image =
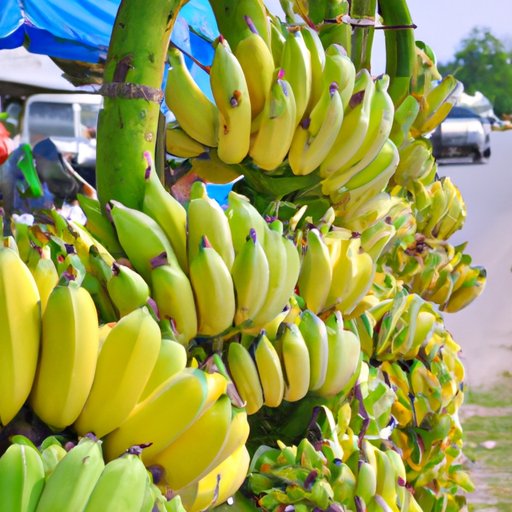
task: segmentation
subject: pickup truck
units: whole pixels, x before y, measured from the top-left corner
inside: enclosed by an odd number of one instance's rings
[[[430,138],[433,146],[433,153],[436,158],[440,159],[454,157],[467,157],[471,158],[473,162],[482,162],[489,158],[491,154],[490,140],[491,124],[488,120],[480,116],[468,108],[458,106],[454,106],[446,118],[436,129],[432,134]]]

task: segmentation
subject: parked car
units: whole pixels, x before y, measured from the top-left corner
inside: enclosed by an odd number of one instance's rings
[[[432,134],[430,138],[433,146],[433,153],[436,158],[440,159],[454,157],[470,157],[475,162],[483,162],[491,156],[490,135],[492,128],[490,120],[480,116],[468,108],[456,106],[452,109],[445,120],[440,124]]]

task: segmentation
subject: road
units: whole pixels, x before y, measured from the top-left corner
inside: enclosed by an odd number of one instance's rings
[[[455,234],[450,241],[454,245],[468,240],[467,252],[472,256],[474,264],[483,265],[487,270],[487,284],[483,294],[470,305],[456,314],[445,313],[445,324],[461,347],[466,371],[466,381],[470,388],[480,389],[494,387],[502,377],[512,378],[512,132],[492,132],[491,141],[492,156],[486,164],[451,163],[439,166],[439,174],[450,176],[453,182],[459,187],[467,205],[467,218],[463,229]]]

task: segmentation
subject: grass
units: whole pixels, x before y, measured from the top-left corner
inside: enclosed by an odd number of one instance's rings
[[[512,377],[504,376],[501,385],[488,390],[467,390],[466,395],[466,400],[461,412],[462,422],[465,438],[464,453],[468,459],[467,465],[476,488],[475,492],[468,496],[469,510],[483,512],[512,512],[512,473],[511,469],[512,453]]]

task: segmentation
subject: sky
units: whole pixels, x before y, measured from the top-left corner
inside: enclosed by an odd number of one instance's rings
[[[512,42],[512,25],[510,21],[510,13],[509,0],[407,0],[413,22],[417,25],[415,32],[417,40],[422,40],[433,49],[439,62],[443,63],[452,59],[461,40],[466,37],[474,26],[488,27],[494,35],[500,39]],[[378,74],[384,71],[385,63],[383,37],[378,36],[374,44],[374,58],[372,62],[372,73]],[[279,0],[264,0],[272,12],[280,12]]]

